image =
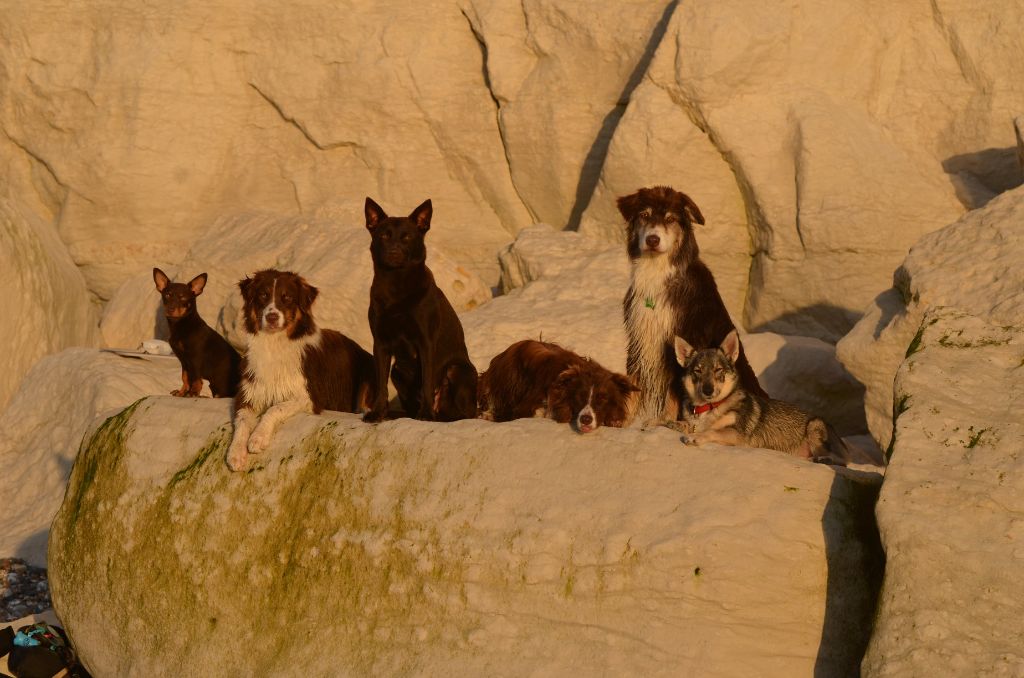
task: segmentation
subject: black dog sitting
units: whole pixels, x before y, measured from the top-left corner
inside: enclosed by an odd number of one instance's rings
[[[164,311],[170,328],[170,346],[182,365],[182,387],[170,393],[182,397],[196,397],[200,395],[203,379],[208,380],[213,397],[233,397],[236,393],[240,379],[240,356],[223,337],[207,325],[199,315],[196,306],[196,297],[203,292],[208,275],[204,272],[187,283],[173,283],[161,269],[153,268],[153,275],[157,290],[161,293]]]
[[[364,417],[365,422],[381,421],[387,413],[387,381],[389,372],[406,415],[425,420],[450,421],[476,417],[477,373],[468,356],[462,326],[454,310],[425,264],[426,252],[424,237],[430,226],[432,207],[429,198],[407,217],[390,217],[371,199],[367,197],[365,205],[366,226],[372,237],[371,247],[374,275],[370,293],[369,322],[373,338],[373,351],[379,387],[372,408]]]

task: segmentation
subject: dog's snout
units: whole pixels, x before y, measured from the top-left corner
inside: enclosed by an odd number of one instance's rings
[[[579,418],[580,424],[586,426],[590,426],[593,422],[593,416],[589,414],[582,414]]]
[[[714,391],[714,385],[710,383],[703,383],[702,386],[702,393],[705,397],[709,397],[713,395]]]
[[[280,319],[280,314],[276,312],[271,312],[266,314],[265,318],[268,323],[272,325],[276,325]]]
[[[651,234],[646,236],[645,242],[648,248],[652,249],[656,249],[660,244],[660,237],[655,234]]]

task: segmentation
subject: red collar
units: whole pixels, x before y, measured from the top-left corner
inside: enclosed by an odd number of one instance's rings
[[[691,406],[691,410],[694,415],[700,415],[721,406],[727,398],[718,401],[704,404],[697,406]]]

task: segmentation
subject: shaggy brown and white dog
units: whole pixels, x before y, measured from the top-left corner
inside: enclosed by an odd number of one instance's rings
[[[568,423],[576,432],[587,433],[601,426],[623,427],[630,421],[637,388],[626,376],[609,371],[594,361],[580,356],[556,344],[525,339],[514,344],[492,359],[487,371],[480,378],[479,405],[484,417],[498,422],[541,415],[561,423]]]
[[[734,327],[709,268],[701,261],[692,222],[704,225],[705,219],[691,197],[669,187],[656,186],[619,198],[617,205],[627,224],[627,249],[632,265],[630,285],[623,304],[625,326],[628,338],[627,372],[641,389],[638,417],[647,425],[678,419],[683,395],[681,391],[681,369],[675,358],[674,339],[677,335],[696,348],[717,347]],[[736,367],[741,383],[747,391],[766,397],[740,346]]]
[[[375,394],[373,357],[353,341],[338,331],[317,328],[311,309],[319,291],[297,274],[270,269],[260,271],[238,283],[244,302],[244,325],[248,345],[241,366],[242,377],[235,403],[233,420],[234,430],[226,460],[229,467],[236,471],[244,468],[250,454],[257,454],[267,447],[276,428],[282,421],[299,412],[319,413],[324,409],[356,413],[367,408]]]

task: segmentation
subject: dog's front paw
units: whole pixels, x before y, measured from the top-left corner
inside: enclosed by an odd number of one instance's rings
[[[247,464],[248,458],[248,453],[244,440],[233,440],[229,448],[225,461],[230,470],[235,472],[244,470]]]
[[[257,426],[248,439],[247,447],[249,454],[257,454],[266,449],[270,442],[272,435],[270,427],[261,424]]]
[[[187,393],[186,389],[182,388],[181,389],[177,389],[170,392],[170,395],[177,397],[184,397]]]

